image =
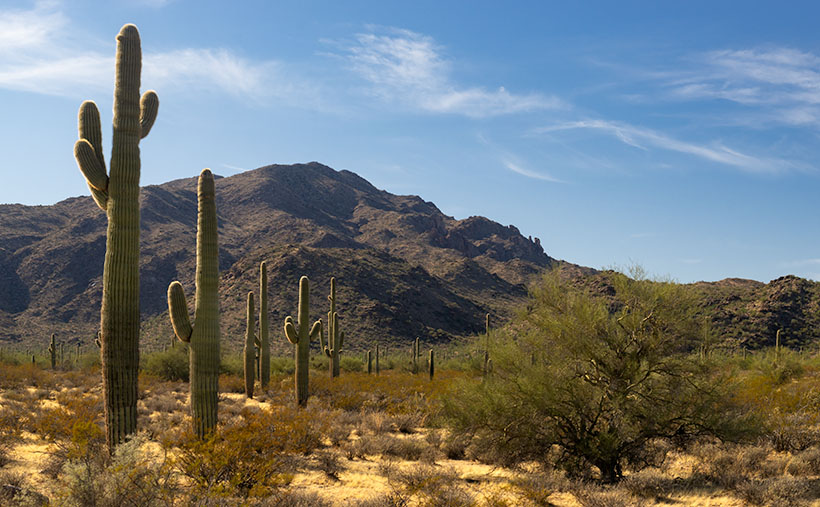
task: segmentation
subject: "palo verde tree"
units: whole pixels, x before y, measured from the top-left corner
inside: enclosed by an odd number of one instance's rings
[[[698,338],[698,324],[693,315],[693,301],[687,287],[666,281],[649,281],[638,271],[635,279],[619,273],[605,273],[606,281],[614,290],[615,296],[596,295],[570,285],[557,270],[550,273],[531,292],[531,299],[515,326],[495,330],[492,348],[493,374],[484,381],[466,381],[456,387],[457,392],[445,398],[445,414],[456,433],[470,436],[487,458],[508,464],[533,460],[560,465],[572,473],[595,466],[605,482],[620,480],[625,464],[637,469],[647,461],[649,445],[657,439],[683,440],[705,434],[730,439],[741,438],[752,425],[742,409],[729,402],[727,377],[710,371],[688,353]]]

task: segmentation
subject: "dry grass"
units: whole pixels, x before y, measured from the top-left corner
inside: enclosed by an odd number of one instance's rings
[[[444,371],[431,383],[425,376],[389,371],[379,376],[348,372],[333,381],[318,371],[311,378],[312,395],[305,410],[294,407],[291,376],[278,376],[251,401],[238,392],[242,380],[232,375],[221,376],[220,429],[205,443],[191,437],[187,383],[166,381],[147,375],[140,377],[139,422],[142,432],[136,444],[112,458],[104,451],[101,426],[101,395],[99,371],[45,371],[23,365],[0,368],[0,504],[102,505],[344,505],[377,506],[422,505],[475,506],[564,505],[569,506],[666,505],[811,505],[820,495],[820,447],[812,436],[817,429],[809,420],[793,417],[788,446],[771,437],[754,446],[725,445],[704,441],[686,450],[671,452],[659,467],[632,473],[616,486],[568,478],[562,473],[535,467],[513,470],[468,460],[470,439],[451,437],[447,431],[434,426],[440,400],[452,379],[464,374]],[[799,398],[809,396],[804,389],[793,390]]]

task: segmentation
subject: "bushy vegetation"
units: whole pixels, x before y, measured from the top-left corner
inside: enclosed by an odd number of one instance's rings
[[[685,290],[669,282],[636,281],[612,274],[617,296],[595,297],[568,286],[558,275],[533,290],[532,303],[507,326],[500,326],[464,348],[448,352],[431,382],[426,374],[411,374],[410,352],[381,358],[381,374],[367,374],[359,353],[341,356],[341,376],[330,379],[326,357],[314,354],[308,406],[297,409],[293,389],[293,356],[271,358],[272,383],[246,402],[239,357],[227,353],[221,364],[219,425],[205,441],[191,434],[189,397],[185,383],[188,356],[184,345],[143,355],[138,408],[142,433],[109,455],[102,430],[99,368],[74,359],[52,371],[47,357],[33,365],[20,354],[5,353],[0,371],[0,504],[112,505],[233,504],[329,505],[328,496],[300,490],[304,475],[319,472],[331,485],[344,484],[353,463],[368,464],[383,486],[379,493],[360,495],[357,505],[549,505],[560,495],[570,495],[583,505],[637,505],[709,491],[755,505],[803,505],[819,495],[816,484],[820,471],[820,394],[820,357],[785,349],[747,352],[713,349],[700,353],[705,327],[693,314]],[[17,472],[17,446],[33,442],[46,444],[48,459],[38,472],[54,481],[49,487]],[[473,459],[494,466],[527,464],[503,478],[464,479],[447,460]],[[488,343],[493,366],[485,372],[484,351]],[[749,444],[731,442],[757,435]]]
[[[531,460],[560,466],[572,473],[582,473],[594,465],[604,481],[613,482],[621,478],[625,464],[637,468],[653,462],[653,443],[664,438],[680,446],[704,434],[735,441],[753,435],[753,419],[746,407],[731,396],[732,378],[697,361],[688,353],[698,336],[692,301],[685,287],[666,281],[651,281],[612,272],[611,279],[616,298],[596,296],[572,287],[555,271],[546,275],[533,290],[529,307],[519,315],[517,324],[491,335],[492,372],[481,381],[465,380],[445,402],[446,416],[457,432],[471,436],[477,453],[501,463],[513,464]]]

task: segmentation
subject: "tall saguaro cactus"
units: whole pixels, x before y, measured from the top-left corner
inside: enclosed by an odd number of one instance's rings
[[[327,296],[330,303],[330,309],[328,313],[328,342],[326,346],[323,342],[323,335],[319,334],[320,340],[320,346],[329,359],[329,370],[331,378],[338,377],[340,373],[340,352],[341,354],[344,338],[344,332],[339,332],[338,321],[338,315],[336,311],[336,291],[335,278],[331,276],[330,283],[330,294]]]
[[[260,384],[262,388],[267,387],[270,381],[270,352],[269,331],[268,306],[267,270],[265,261],[260,263],[259,316],[259,331],[257,339],[259,347],[259,372]]]
[[[140,224],[139,191],[140,166],[139,143],[149,132],[155,120],[159,102],[155,91],[147,91],[140,99],[141,45],[138,30],[133,24],[123,26],[117,37],[112,150],[110,169],[107,173],[102,148],[102,140],[99,111],[93,101],[84,101],[79,110],[79,138],[74,147],[75,158],[95,201],[108,217],[106,251],[103,271],[101,317],[101,356],[107,445],[112,448],[137,429],[137,377],[139,365],[139,240]]]
[[[55,370],[57,361],[56,360],[57,351],[56,336],[55,334],[52,334],[50,344],[48,350],[50,354],[51,366],[52,370]]]
[[[201,439],[217,425],[218,380],[220,359],[220,335],[218,285],[219,281],[218,259],[217,221],[213,173],[208,169],[204,169],[199,176],[198,189],[198,215],[195,314],[193,325],[189,319],[188,306],[182,286],[178,281],[171,282],[168,291],[168,302],[170,318],[177,338],[189,344],[189,350],[191,407],[195,432]]]
[[[254,370],[256,355],[255,347],[254,324],[254,296],[253,292],[249,292],[247,298],[246,327],[246,333],[243,352],[244,354],[244,375],[245,393],[248,398],[253,398],[254,384]]]
[[[309,319],[309,281],[307,276],[301,276],[299,283],[299,296],[297,320],[295,325],[291,316],[286,317],[284,324],[284,333],[289,342],[296,345],[295,358],[295,370],[294,374],[296,399],[299,406],[306,406],[308,397],[310,342],[317,334],[321,336],[322,330],[322,321],[318,320],[310,328]]]

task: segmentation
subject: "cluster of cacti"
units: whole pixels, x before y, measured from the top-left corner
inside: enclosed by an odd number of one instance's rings
[[[270,348],[269,335],[267,273],[266,261],[260,263],[259,314],[259,332],[258,336],[259,356],[259,376],[261,387],[263,388],[267,387],[270,381]]]
[[[330,303],[330,309],[328,313],[328,335],[327,344],[324,343],[323,334],[319,334],[320,342],[320,347],[329,359],[329,370],[331,378],[338,377],[340,372],[340,356],[342,349],[344,338],[344,332],[340,332],[338,324],[338,314],[336,311],[336,291],[335,278],[331,276],[330,283],[330,293],[327,298]]]
[[[187,303],[182,286],[178,281],[171,282],[168,291],[169,313],[175,334],[180,340],[189,344],[189,368],[191,407],[195,432],[201,439],[214,428],[217,421],[218,381],[220,358],[220,335],[218,286],[219,282],[218,263],[217,219],[213,175],[209,169],[204,169],[199,176],[198,187],[198,217],[195,315],[193,325],[190,321]]]
[[[318,334],[322,334],[322,320],[317,320],[311,328],[309,321],[309,281],[307,276],[302,276],[299,281],[298,310],[296,325],[291,316],[286,317],[284,324],[284,333],[289,342],[296,345],[294,378],[296,399],[299,406],[306,406],[308,397],[310,341]]]
[[[52,369],[56,369],[57,361],[57,356],[56,335],[52,333],[50,344],[48,348],[48,352],[50,353],[51,367]]]
[[[101,349],[106,437],[110,448],[137,430],[137,382],[139,363],[139,237],[140,228],[139,185],[140,170],[139,141],[148,134],[157,114],[158,98],[152,90],[140,97],[141,50],[139,34],[135,26],[128,24],[121,29],[117,38],[116,69],[114,100],[112,152],[110,170],[107,174],[102,148],[100,118],[96,105],[91,101],[83,102],[79,112],[79,138],[74,147],[75,157],[95,201],[108,217],[106,251],[103,271],[101,317]]]
[[[253,398],[255,361],[256,357],[255,351],[254,316],[254,296],[253,292],[249,292],[247,298],[246,325],[246,332],[243,353],[244,377],[245,393],[248,398]]]

